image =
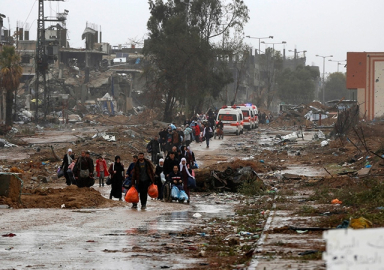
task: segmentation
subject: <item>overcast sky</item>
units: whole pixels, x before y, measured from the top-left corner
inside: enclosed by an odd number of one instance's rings
[[[332,59],[337,61],[346,59],[346,53],[352,51],[384,51],[384,37],[383,33],[384,19],[382,13],[384,9],[384,0],[244,0],[250,11],[250,19],[245,28],[245,35],[256,37],[274,36],[273,40],[265,40],[265,42],[288,42],[285,46],[287,56],[294,56],[289,50],[307,51],[307,65],[315,65],[320,66],[320,72],[323,72],[323,58],[316,57],[317,54],[324,56],[333,55]],[[80,39],[87,21],[101,26],[103,34],[103,42],[108,42],[112,45],[125,44],[131,44],[130,40],[143,40],[147,33],[146,24],[149,17],[149,10],[147,0],[65,0],[65,2],[53,2],[45,1],[45,16],[53,16],[59,11],[69,10],[67,25],[71,47],[84,47],[84,41]],[[0,12],[10,18],[11,28],[14,32],[18,21],[22,26],[26,21],[30,26],[30,39],[36,39],[36,23],[38,7],[38,0],[0,0]],[[334,62],[329,62],[327,57],[325,65],[325,73],[336,72],[338,64]],[[258,49],[258,39],[246,39],[246,43]],[[282,50],[284,45],[276,44],[274,50]],[[8,29],[8,17],[4,21],[4,27]],[[345,72],[344,65],[339,65],[339,70]],[[266,45],[261,44],[261,51],[265,50]]]

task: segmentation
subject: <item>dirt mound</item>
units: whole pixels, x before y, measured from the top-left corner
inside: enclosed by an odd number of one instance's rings
[[[86,208],[103,208],[117,206],[122,206],[126,203],[106,199],[96,190],[92,188],[79,188],[76,186],[71,186],[61,189],[47,188],[49,189],[36,189],[22,194],[21,199],[21,203],[16,203],[6,199],[7,198],[0,198],[0,204],[7,204],[14,208],[69,208],[73,209]]]
[[[339,176],[329,176],[325,177],[313,185],[317,187],[328,188],[345,188],[355,186],[358,184],[358,180],[354,178],[347,175],[343,175]]]

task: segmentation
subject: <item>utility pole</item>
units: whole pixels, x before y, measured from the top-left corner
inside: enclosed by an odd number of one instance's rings
[[[40,83],[40,79],[42,79],[42,84],[44,91],[44,103],[47,104],[47,96],[46,77],[46,73],[48,69],[48,61],[47,57],[45,53],[46,48],[45,39],[45,21],[61,21],[59,20],[46,19],[44,16],[44,1],[65,1],[63,0],[38,0],[39,4],[38,5],[37,33],[36,53],[35,66],[35,97],[36,103],[35,118],[35,122],[38,123],[39,91]],[[47,109],[46,104],[45,106],[45,116]]]
[[[333,57],[333,55],[324,56],[318,55],[315,56],[318,57],[322,57],[323,59],[323,66],[322,83],[322,97],[323,95],[322,100],[324,105],[325,103],[325,77],[324,79],[325,73],[325,59],[329,57]]]

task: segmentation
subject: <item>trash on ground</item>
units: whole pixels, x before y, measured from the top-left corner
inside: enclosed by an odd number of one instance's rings
[[[10,143],[7,141],[3,139],[0,139],[0,149],[1,147],[8,148],[13,147],[17,147],[17,145]]]
[[[104,132],[100,133],[98,133],[91,137],[94,138],[92,139],[100,137],[106,140],[107,141],[112,142],[116,142],[116,137],[112,135],[109,135]]]
[[[337,199],[334,199],[330,202],[333,204],[342,204],[342,201],[341,201],[336,198]]]
[[[351,219],[350,222],[349,227],[355,229],[361,229],[368,228],[372,228],[372,222],[363,217],[362,217],[355,219]]]
[[[10,233],[2,235],[2,237],[12,237],[16,236],[16,234]]]
[[[298,135],[297,132],[293,132],[293,133],[283,136],[281,136],[282,143],[283,142],[289,141],[293,142],[291,141],[296,141],[298,139]]]
[[[322,146],[320,147],[324,147],[329,145],[329,142],[327,140],[323,140],[325,141],[322,141],[320,145]]]

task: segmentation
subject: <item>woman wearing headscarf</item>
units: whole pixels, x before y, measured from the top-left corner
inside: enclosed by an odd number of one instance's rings
[[[188,167],[187,163],[185,158],[182,158],[180,163],[179,166],[179,170],[181,174],[183,183],[183,188],[186,193],[188,196],[187,204],[188,203],[190,203],[190,190],[188,186],[188,177],[190,177],[194,178],[191,174],[192,172]]]
[[[67,154],[64,155],[62,164],[60,168],[64,171],[64,176],[66,180],[66,183],[68,186],[71,185],[71,178],[68,174],[68,167],[72,162],[74,158],[74,155],[72,153],[72,149],[68,149]]]
[[[115,156],[115,162],[110,165],[109,170],[108,169],[111,179],[111,188],[110,199],[112,199],[112,197],[118,198],[120,202],[122,199],[122,185],[124,178],[125,172],[123,164],[120,161],[120,156]]]
[[[159,158],[159,163],[156,167],[155,172],[155,184],[157,185],[158,189],[158,200],[163,200],[163,184],[161,180],[161,173],[165,174],[164,173],[164,166],[163,168],[164,163],[164,159],[162,157],[160,160]]]

